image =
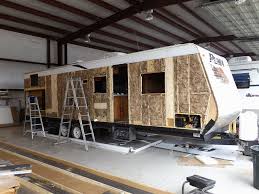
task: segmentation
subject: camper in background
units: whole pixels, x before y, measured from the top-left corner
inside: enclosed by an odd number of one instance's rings
[[[239,118],[239,137],[241,145],[244,149],[244,154],[249,156],[250,152],[250,146],[258,143],[259,109],[259,61],[252,61],[251,57],[246,56],[242,57],[236,57],[229,60],[229,65],[231,70],[242,101],[242,112]]]

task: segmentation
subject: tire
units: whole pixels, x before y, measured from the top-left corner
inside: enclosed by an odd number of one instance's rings
[[[82,134],[81,129],[78,125],[74,125],[76,126],[73,126],[72,131],[72,137],[76,139],[82,139]]]
[[[62,136],[66,137],[68,132],[68,127],[67,127],[64,125],[62,125],[61,132],[61,136]]]

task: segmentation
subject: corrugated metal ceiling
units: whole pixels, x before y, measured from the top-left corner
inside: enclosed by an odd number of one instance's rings
[[[107,26],[91,35],[93,41],[89,44],[124,52],[130,52],[186,42],[200,38],[233,34],[237,36],[243,36],[258,35],[259,31],[258,16],[259,0],[252,0],[238,7],[233,5],[233,2],[223,3],[203,8],[200,7],[203,1],[199,0],[194,0],[182,5],[173,5],[160,9],[155,10],[160,17],[154,15],[154,19],[150,21],[145,21],[145,15],[141,13],[118,22],[114,25]],[[73,32],[83,27],[94,23],[99,19],[105,18],[115,13],[114,10],[125,9],[131,5],[125,0],[96,0],[96,2],[88,0],[53,0],[49,1],[31,0],[10,0],[6,1],[0,1],[0,24],[4,25],[24,29],[57,37],[61,37],[70,32]],[[234,42],[227,42],[210,43],[209,50],[222,55],[236,53],[248,52],[252,51],[258,53],[259,47],[258,43],[252,43]],[[20,21],[12,21],[1,14],[12,16],[25,20],[39,23],[32,25],[26,24]],[[13,7],[7,6],[3,2],[9,2],[28,7],[24,10],[22,7],[19,11]],[[189,25],[187,26],[181,22],[176,18],[166,14],[163,9],[183,20]],[[98,5],[98,1],[108,3],[112,10]],[[32,9],[40,14],[27,13],[27,8]],[[218,29],[219,33],[214,30],[204,22],[206,22]],[[181,26],[180,28],[172,24],[172,21]],[[60,4],[70,8],[64,10]],[[51,3],[56,3],[60,6],[55,6]],[[38,24],[46,25],[41,28]],[[57,28],[52,30],[51,26]],[[192,10],[193,14],[187,10]],[[201,21],[199,17],[206,21]],[[183,6],[188,7],[186,10]]]
[[[224,28],[228,29],[231,33],[238,37],[251,37],[249,36],[258,37],[259,35],[259,0],[248,0],[243,3],[238,5],[233,1],[224,2],[217,4],[210,4],[204,7],[210,14],[214,15]],[[244,41],[240,41],[243,47],[259,55],[259,42],[253,41],[246,42]]]

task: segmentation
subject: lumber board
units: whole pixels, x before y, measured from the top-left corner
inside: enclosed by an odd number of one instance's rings
[[[24,152],[32,154],[36,156],[37,157],[42,157],[48,160],[53,161],[62,165],[66,166],[71,169],[75,168],[76,169],[80,170],[87,173],[91,173],[93,175],[102,177],[103,179],[107,179],[111,181],[117,182],[118,184],[122,184],[126,186],[127,187],[132,187],[137,189],[142,190],[143,193],[164,194],[172,194],[172,193],[154,188],[141,183],[137,183],[133,181],[119,177],[114,176],[110,174],[99,171],[98,170],[89,168],[85,166],[83,166],[79,164],[67,161],[57,158],[50,156],[46,154],[37,152],[26,148],[22,148],[17,146],[6,143],[7,142],[0,141],[0,148],[8,149],[6,148],[21,150],[19,151]]]
[[[10,175],[8,176],[0,176],[0,194],[15,194],[17,189],[20,187],[20,183],[19,182],[15,177],[15,176]]]
[[[17,177],[17,179],[19,182],[21,186],[20,187],[21,190],[25,190],[31,193],[44,194],[52,194],[52,192],[48,191],[41,187],[26,180],[22,178]]]
[[[44,163],[21,156],[2,149],[0,149],[0,154],[2,159],[8,160],[15,164],[21,164],[30,163],[32,166],[32,172],[43,177],[51,182],[52,182],[63,185],[66,187],[70,188],[78,192],[84,193],[101,194],[106,193],[104,192],[109,192],[112,194],[118,194],[124,191],[122,191],[92,180],[77,176],[72,173],[62,170],[56,168],[49,165],[44,164]]]

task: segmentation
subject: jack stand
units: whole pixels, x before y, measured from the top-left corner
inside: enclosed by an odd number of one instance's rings
[[[186,193],[184,191],[185,184],[189,183],[192,186],[197,188],[187,193],[190,194],[211,194],[211,193],[207,191],[215,187],[216,181],[203,177],[196,175],[194,175],[186,178],[187,180],[183,183],[182,188],[182,194]]]

